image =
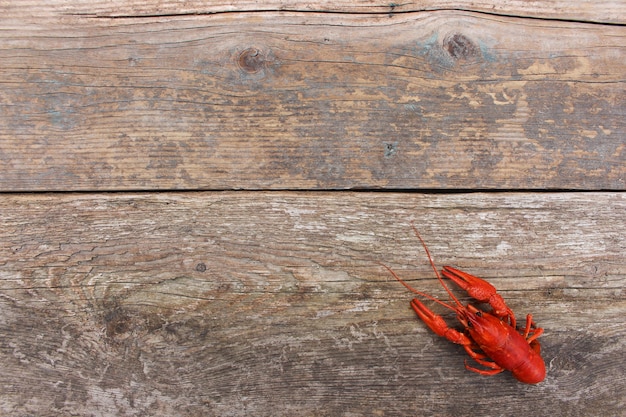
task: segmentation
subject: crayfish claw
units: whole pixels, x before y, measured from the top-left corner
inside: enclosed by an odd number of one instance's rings
[[[516,328],[516,320],[514,314],[505,302],[494,286],[486,281],[473,275],[449,266],[444,266],[441,273],[445,277],[451,280],[469,294],[473,298],[481,302],[488,303],[492,309],[492,314],[500,318],[505,318],[512,327]]]

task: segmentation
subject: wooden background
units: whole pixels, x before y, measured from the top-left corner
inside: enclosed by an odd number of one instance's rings
[[[613,416],[623,414],[626,394],[625,358],[626,198],[626,3],[622,1],[479,2],[267,1],[262,7],[255,1],[0,1],[0,416],[195,416],[524,415]],[[549,375],[534,387],[516,382],[508,372],[486,378],[463,369],[464,351],[429,332],[409,308],[410,294],[379,265],[382,261],[420,290],[445,298],[409,225],[415,222],[439,265],[451,264],[493,282],[520,318],[531,312],[546,334],[540,338]]]

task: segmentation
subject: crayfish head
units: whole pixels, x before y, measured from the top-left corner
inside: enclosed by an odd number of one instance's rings
[[[507,334],[504,323],[501,320],[489,313],[483,311],[469,304],[463,312],[465,322],[463,324],[468,330],[473,340],[480,346],[497,346],[503,339],[503,334]]]

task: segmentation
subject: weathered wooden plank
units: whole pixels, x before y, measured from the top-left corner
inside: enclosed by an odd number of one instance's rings
[[[201,16],[107,19],[70,16],[60,19],[2,19],[0,50],[0,190],[18,191],[176,189],[481,188],[513,188],[624,189],[624,165],[626,27],[523,19],[455,11],[444,11],[386,16],[316,13],[230,13]]]
[[[225,192],[221,193],[6,195],[0,200],[0,396],[1,415],[260,415],[486,415],[618,415],[624,407],[625,287],[625,195],[618,193],[512,194],[278,193]],[[419,227],[439,265],[453,264],[493,281],[520,317],[531,311],[546,331],[541,343],[549,370],[545,383],[524,387],[505,373],[488,379],[463,370],[463,350],[430,334],[407,307],[411,296],[378,265],[382,260],[420,289],[444,297],[408,224],[411,219]]]
[[[182,2],[174,0],[92,0],[88,2],[78,2],[70,0],[51,0],[46,2],[28,1],[21,0],[20,2],[6,2],[0,5],[0,10],[5,9],[9,16],[16,15],[21,17],[83,15],[106,17],[172,16],[179,15],[225,13],[248,11],[285,11],[343,13],[368,13],[393,14],[422,11],[443,10],[453,10],[476,11],[491,14],[565,20],[610,23],[626,23],[626,8],[623,0],[602,1],[601,7],[595,0],[582,0],[574,2],[566,0],[556,0],[536,2],[529,2],[524,0],[486,1],[407,1],[397,2],[362,0],[325,0],[319,1],[265,0],[261,6],[258,1],[252,0],[219,1],[189,0]]]

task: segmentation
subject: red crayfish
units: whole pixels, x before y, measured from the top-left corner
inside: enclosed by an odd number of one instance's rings
[[[543,329],[536,327],[531,314],[527,315],[525,328],[522,334],[518,331],[514,314],[496,290],[494,286],[482,279],[448,266],[444,266],[441,275],[453,281],[474,299],[481,303],[487,303],[492,307],[490,312],[483,311],[470,304],[463,306],[450,290],[439,274],[428,249],[424,241],[413,224],[411,225],[416,235],[422,244],[439,281],[454,302],[454,306],[413,288],[396,275],[392,269],[382,264],[401,284],[411,291],[456,312],[456,316],[464,328],[463,332],[450,328],[441,316],[433,312],[417,299],[411,300],[411,306],[421,320],[435,333],[454,343],[462,345],[469,356],[486,369],[481,369],[471,366],[465,361],[465,368],[482,375],[494,375],[508,369],[518,381],[534,385],[544,380],[546,373],[545,364],[540,354],[540,344],[536,339],[543,333]]]

